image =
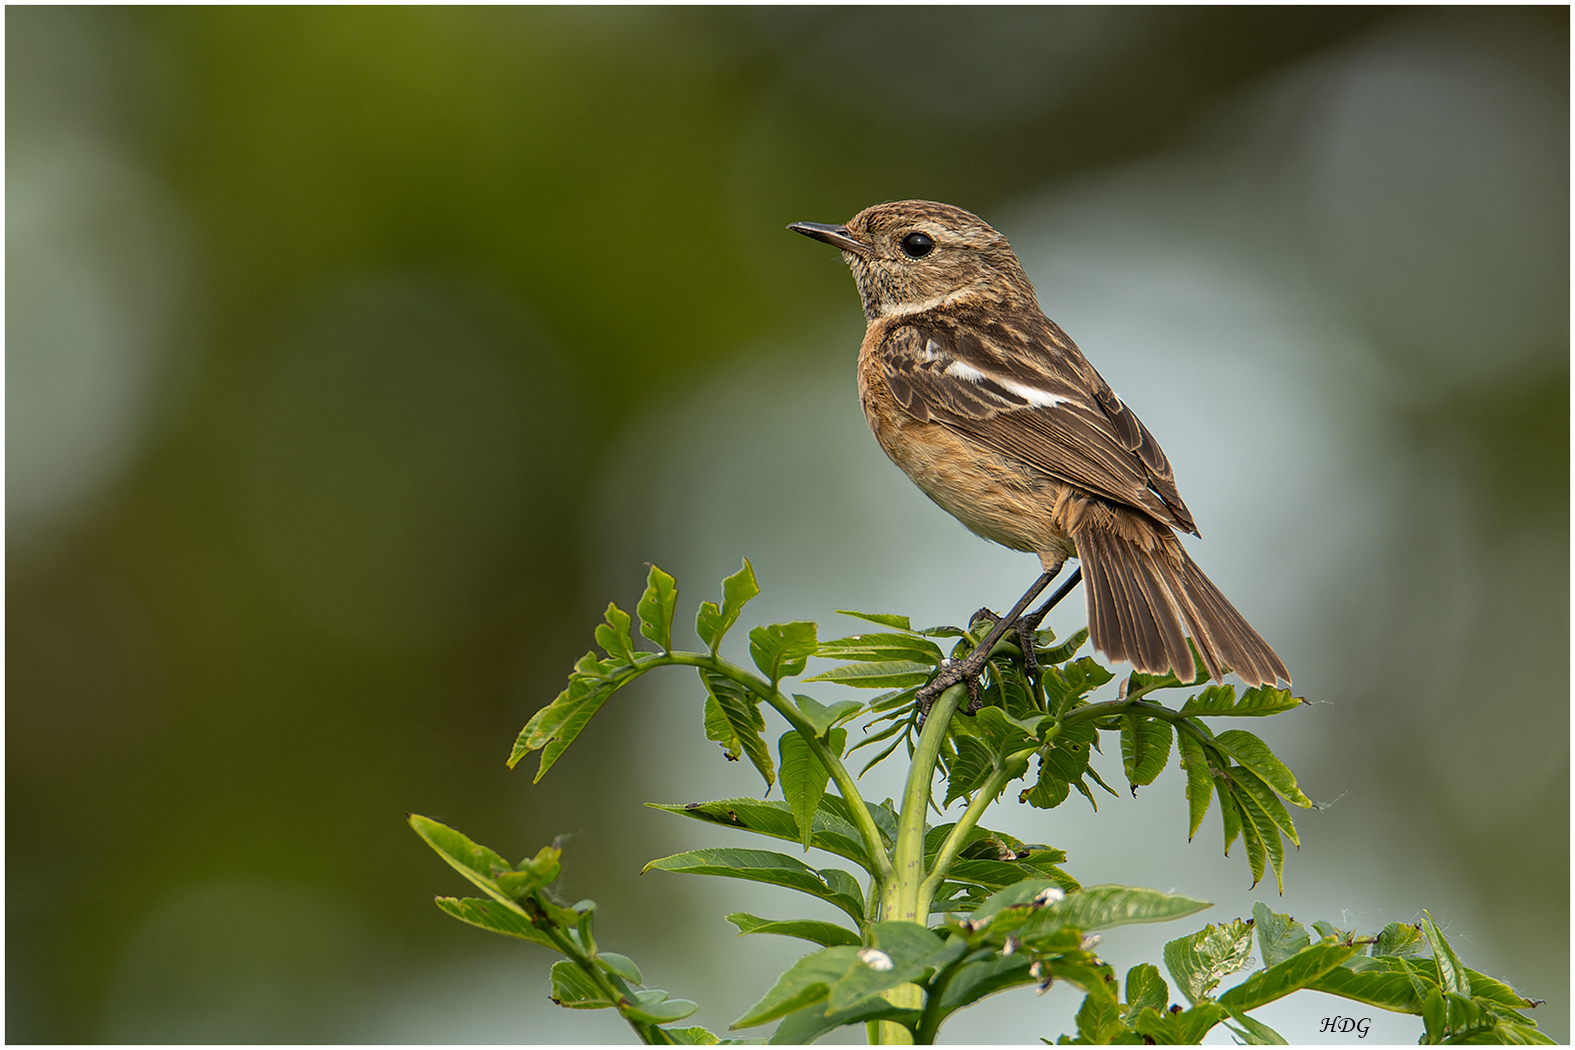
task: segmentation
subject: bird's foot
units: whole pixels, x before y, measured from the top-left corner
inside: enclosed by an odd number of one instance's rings
[[[980,675],[989,653],[981,648],[976,650],[963,660],[944,663],[934,678],[918,690],[915,695],[920,711],[918,724],[923,725],[935,700],[954,685],[961,683],[967,687],[969,701],[964,710],[968,715],[977,712],[983,705],[980,689]]]
[[[1036,656],[1037,633],[1038,621],[1028,616],[1019,618],[1013,626],[1022,653],[1024,673],[1031,683],[1037,681],[1042,672]]]
[[[936,676],[916,693],[920,708],[919,724],[923,724],[935,699],[952,686],[962,682],[967,688],[969,701],[963,712],[972,716],[983,706],[980,682],[980,676],[992,650],[1004,633],[1012,628],[1012,623],[1006,622],[989,608],[980,608],[969,620],[971,628],[982,622],[990,625],[992,629],[981,643],[962,661],[944,663]]]
[[[1022,655],[1025,673],[1031,681],[1038,678],[1040,670],[1035,650],[1037,643],[1037,629],[1050,608],[1049,604],[1032,613],[1024,613],[1006,625],[1006,629],[1015,636]],[[995,625],[1001,622],[1001,617],[987,608],[980,608],[969,621],[976,624],[982,621]]]
[[[987,609],[983,609],[973,617],[976,622],[981,616],[993,623],[992,628],[971,653],[961,662],[945,664],[933,679],[915,693],[920,710],[919,724],[923,724],[935,699],[955,684],[966,683],[969,695],[968,713],[974,713],[983,706],[979,690],[979,676],[994,647],[1033,600],[1054,577],[1055,572],[1045,572],[1004,618],[997,617]]]

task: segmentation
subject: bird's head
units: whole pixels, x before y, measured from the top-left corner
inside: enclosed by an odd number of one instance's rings
[[[1005,237],[972,213],[938,202],[909,200],[870,206],[843,225],[793,223],[787,228],[841,248],[856,281],[869,320],[955,303],[1019,301],[1035,302],[1032,286]]]

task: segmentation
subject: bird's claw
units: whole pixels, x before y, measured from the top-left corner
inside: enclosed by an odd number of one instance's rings
[[[914,694],[920,708],[919,725],[923,724],[936,698],[953,686],[959,683],[965,684],[969,697],[969,701],[963,712],[972,715],[983,707],[983,699],[981,694],[980,677],[989,653],[982,648],[977,648],[961,661],[944,661],[937,674]],[[980,610],[985,614],[992,616],[987,610]],[[980,617],[976,613],[975,622]]]
[[[1036,625],[1025,618],[1020,618],[1014,625],[1014,629],[1018,636],[1019,645],[1023,655],[1024,672],[1030,682],[1036,681],[1042,672],[1037,659],[1035,647],[1037,642]]]

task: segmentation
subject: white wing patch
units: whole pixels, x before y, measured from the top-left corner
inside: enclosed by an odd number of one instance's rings
[[[1067,401],[1067,397],[1047,392],[1010,378],[988,375],[963,361],[953,360],[944,370],[944,374],[950,377],[978,384],[988,379],[999,387],[1024,400],[1032,407],[1053,407]],[[925,351],[927,361],[932,356],[928,345]]]
[[[1028,401],[1033,407],[1053,407],[1064,402],[1068,398],[1031,387],[1013,379],[1001,378],[996,381],[1005,389]]]

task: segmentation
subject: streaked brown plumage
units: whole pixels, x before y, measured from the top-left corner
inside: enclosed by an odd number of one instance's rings
[[[1198,533],[1163,450],[1065,334],[1042,313],[1030,282],[1005,238],[976,216],[947,204],[905,200],[867,208],[843,226],[797,223],[789,228],[839,247],[855,276],[868,321],[857,370],[866,419],[882,448],[932,499],[977,534],[1016,550],[1036,552],[1048,574],[1072,556],[1083,563],[1089,632],[1096,648],[1147,673],[1174,671],[1186,682],[1196,673],[1185,637],[1192,636],[1214,679],[1231,669],[1251,686],[1291,680],[1283,662],[1190,559],[1172,530]]]

